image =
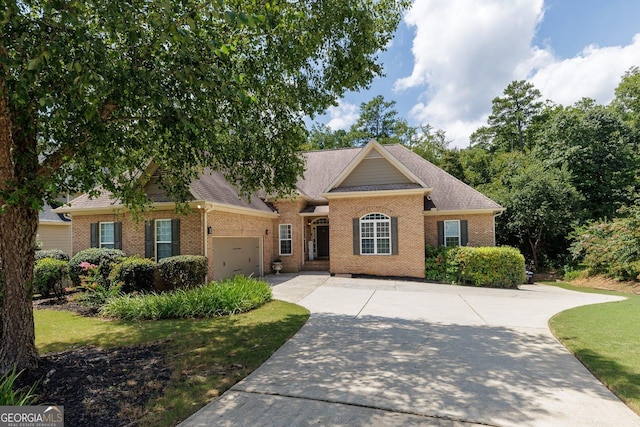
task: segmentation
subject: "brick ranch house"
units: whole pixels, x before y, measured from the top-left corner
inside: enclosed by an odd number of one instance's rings
[[[240,198],[236,189],[218,172],[206,169],[191,185],[190,214],[176,214],[174,204],[157,184],[158,170],[143,184],[155,210],[143,214],[143,221],[135,222],[125,207],[107,193],[93,199],[84,194],[56,212],[72,214],[73,253],[91,247],[121,248],[127,255],[138,255],[156,259],[179,254],[206,255],[209,261],[209,279],[219,279],[241,274],[260,276],[272,272],[272,262],[277,258],[282,259],[283,271],[322,270],[337,274],[359,274],[424,278],[425,245],[495,246],[495,219],[505,208],[399,144],[383,146],[373,140],[363,147],[303,153],[306,163],[304,176],[297,181],[297,195],[290,199]]]

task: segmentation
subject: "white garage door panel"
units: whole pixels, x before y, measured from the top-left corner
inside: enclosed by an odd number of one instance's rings
[[[246,275],[261,276],[260,253],[260,243],[258,238],[249,238],[239,237],[237,238],[214,238],[213,241],[212,253],[214,262],[214,280],[219,280],[232,277],[236,275]]]

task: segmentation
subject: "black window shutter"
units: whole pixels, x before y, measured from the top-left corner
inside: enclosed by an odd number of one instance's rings
[[[172,256],[180,255],[180,219],[172,219],[171,222],[172,244],[171,249],[172,247]]]
[[[438,221],[437,224],[438,244],[438,245],[442,245],[441,246],[445,244],[444,239],[444,221]]]
[[[95,248],[99,247],[99,223],[91,223],[90,226],[90,244],[92,248]]]
[[[114,248],[117,249],[122,249],[122,223],[120,222],[115,222],[114,225]]]
[[[466,220],[461,220],[460,223],[460,232],[461,236],[460,238],[461,242],[461,246],[467,246],[468,242],[468,221]]]
[[[155,258],[154,235],[154,220],[145,220],[145,257],[151,259]]]
[[[354,218],[353,221],[353,254],[356,255],[360,255],[360,239],[359,222],[359,218]]]
[[[393,255],[397,255],[399,254],[398,245],[398,218],[396,217],[391,217],[391,237],[392,253]]]

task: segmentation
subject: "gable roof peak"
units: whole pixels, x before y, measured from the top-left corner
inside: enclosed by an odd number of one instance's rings
[[[366,159],[378,159],[383,161],[397,174],[403,177],[404,181],[411,183],[428,190],[429,186],[410,170],[381,144],[374,139],[371,139],[346,166],[331,183],[323,193],[328,193],[345,182]]]

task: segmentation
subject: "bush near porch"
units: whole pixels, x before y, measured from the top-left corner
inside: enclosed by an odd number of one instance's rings
[[[447,247],[426,247],[425,270],[426,279],[461,285],[501,288],[516,288],[526,280],[524,258],[518,250],[510,247]]]

